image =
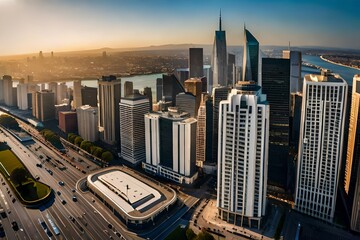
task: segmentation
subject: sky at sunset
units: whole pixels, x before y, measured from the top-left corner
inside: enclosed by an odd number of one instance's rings
[[[293,46],[313,46],[336,47],[360,49],[360,16],[358,12],[360,5],[360,0],[305,0],[301,1],[269,0],[181,0],[177,1],[169,0],[0,0],[0,55],[4,55],[37,52],[80,50],[107,47],[117,48],[140,47],[155,45],[188,43],[199,44],[212,44],[214,32],[218,27],[219,8],[221,8],[223,19],[223,27],[226,31],[228,45],[243,45],[243,26],[245,21],[247,27],[257,38],[261,45],[287,45],[290,40]]]

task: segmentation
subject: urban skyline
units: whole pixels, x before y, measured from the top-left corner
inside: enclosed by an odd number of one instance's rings
[[[6,38],[2,39],[0,50],[1,55],[21,54],[42,51],[46,52],[55,51],[67,51],[91,49],[104,47],[121,48],[145,47],[153,45],[176,44],[190,43],[195,44],[211,44],[213,33],[213,29],[217,29],[218,21],[212,16],[219,15],[220,8],[223,16],[223,30],[227,31],[227,45],[237,45],[242,44],[242,25],[246,25],[263,45],[270,45],[287,46],[289,41],[295,46],[312,46],[335,47],[354,49],[360,49],[360,43],[356,40],[360,38],[360,33],[353,31],[352,26],[360,25],[360,20],[355,9],[359,8],[359,2],[352,0],[348,0],[341,4],[335,1],[309,1],[289,2],[280,0],[268,2],[263,0],[255,1],[187,1],[180,1],[172,2],[161,0],[151,1],[120,1],[108,0],[99,2],[95,1],[44,1],[0,0],[0,23],[0,30]],[[177,34],[168,34],[173,31]]]

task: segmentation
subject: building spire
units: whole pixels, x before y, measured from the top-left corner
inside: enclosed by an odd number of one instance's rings
[[[219,23],[219,31],[222,31],[222,27],[221,16],[221,8],[220,10]]]

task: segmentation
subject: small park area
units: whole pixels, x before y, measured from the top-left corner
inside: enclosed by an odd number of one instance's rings
[[[0,171],[5,178],[6,178],[13,188],[17,194],[21,202],[26,205],[35,204],[38,202],[43,200],[49,196],[51,192],[51,188],[44,184],[35,180],[28,171],[17,156],[8,148],[5,147],[8,146],[4,143],[0,143]]]

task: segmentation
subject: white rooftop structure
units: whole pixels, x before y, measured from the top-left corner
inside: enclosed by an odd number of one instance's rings
[[[121,171],[111,171],[98,177],[98,180],[94,181],[94,185],[100,189],[104,193],[117,205],[121,208],[127,213],[131,212],[135,209],[139,211],[153,203],[161,198],[161,194],[156,190],[127,174]]]

